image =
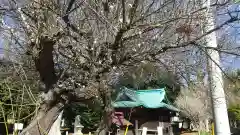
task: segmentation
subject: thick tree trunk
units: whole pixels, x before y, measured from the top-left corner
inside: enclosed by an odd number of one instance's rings
[[[63,104],[59,103],[60,104],[57,104],[47,111],[45,111],[41,110],[38,114],[36,118],[30,123],[30,125],[23,130],[20,135],[47,135],[53,124],[56,120],[61,112],[63,108]]]
[[[112,120],[111,122],[111,117],[112,111],[110,109],[106,109],[104,113],[103,119],[101,121],[99,127],[96,132],[96,135],[107,135],[107,134],[110,129],[110,127],[112,123],[111,124]]]
[[[32,42],[31,44],[32,48],[38,49],[41,48],[41,49],[37,55],[33,57],[34,59],[36,68],[39,73],[42,84],[40,88],[44,90],[43,97],[43,102],[36,117],[30,124],[27,128],[26,127],[20,135],[47,135],[51,127],[58,117],[63,108],[64,105],[60,102],[60,93],[57,93],[56,89],[54,89],[54,84],[56,84],[58,79],[56,73],[55,73],[53,57],[53,47],[56,41],[51,38],[44,36],[43,36],[39,38],[40,43],[39,44]]]

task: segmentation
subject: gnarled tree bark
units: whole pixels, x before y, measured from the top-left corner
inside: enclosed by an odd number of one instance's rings
[[[42,105],[41,105],[37,115],[35,118],[28,127],[27,127],[22,131],[21,135],[47,135],[52,125],[55,121],[57,118],[59,114],[63,109],[64,103],[61,103],[58,97],[60,97],[59,96],[53,88],[57,81],[57,75],[55,74],[53,58],[53,47],[55,43],[56,42],[52,39],[48,37],[41,37],[39,40],[39,44],[32,43],[32,49],[34,49],[40,51],[36,53],[34,57],[35,64],[36,68],[40,75],[41,81],[43,83],[42,88],[44,91],[43,96],[43,100],[44,98]]]
[[[62,110],[63,108],[63,104],[59,103],[60,104],[57,104],[53,107],[47,111],[42,111],[44,110],[39,111],[38,115],[36,117],[31,123],[28,127],[23,130],[20,135],[44,135],[48,134],[49,131],[52,125],[55,121]]]

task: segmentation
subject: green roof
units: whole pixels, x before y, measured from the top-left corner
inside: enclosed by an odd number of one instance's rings
[[[165,101],[164,100],[166,97],[166,93],[164,89],[165,88],[159,89],[141,90],[133,90],[125,88],[117,95],[117,96],[116,100],[113,103],[113,107],[116,108],[130,108],[142,106],[146,108],[166,108],[173,111],[178,111],[180,110],[173,106],[168,102],[168,103]]]

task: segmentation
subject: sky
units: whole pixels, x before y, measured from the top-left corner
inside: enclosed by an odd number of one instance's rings
[[[231,42],[230,44],[234,47],[240,47],[240,22],[236,22],[236,23],[231,24],[218,31],[217,32],[217,38],[219,39],[223,37],[221,36],[227,36],[228,40],[232,41]],[[240,57],[238,57],[231,55],[222,55],[222,64],[225,69],[236,69],[240,68]],[[230,18],[228,14],[226,15],[219,15],[216,19],[216,24],[220,24],[229,19]],[[240,5],[238,4],[235,4],[219,12],[226,12],[236,10],[234,11],[239,10],[240,12]],[[234,15],[238,15],[236,14],[231,14]],[[238,52],[239,53],[240,55],[240,52]]]

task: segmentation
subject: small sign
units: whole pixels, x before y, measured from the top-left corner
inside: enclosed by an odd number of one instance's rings
[[[14,130],[23,130],[23,123],[14,123]]]

